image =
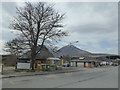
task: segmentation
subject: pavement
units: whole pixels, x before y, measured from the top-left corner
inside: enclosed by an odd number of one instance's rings
[[[6,78],[2,79],[2,87],[5,88],[118,88],[118,67],[101,67],[99,68],[84,68],[84,71],[79,71],[66,73],[56,74],[39,75],[38,75],[23,77]]]
[[[0,79],[5,78],[19,77],[28,76],[41,75],[55,74],[64,73],[75,72],[80,71],[84,71],[85,69],[86,68],[82,68],[72,67],[74,68],[67,67],[67,69],[66,70],[62,70],[56,71],[58,70],[54,71],[43,71],[29,72],[22,72],[12,73],[8,73],[5,75],[0,75]],[[70,69],[69,70],[69,68],[70,68]]]

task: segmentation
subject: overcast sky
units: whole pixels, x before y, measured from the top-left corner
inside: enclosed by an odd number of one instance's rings
[[[80,48],[81,49],[89,51],[93,53],[104,53],[117,54],[118,52],[118,3],[113,2],[109,3],[111,2],[54,2],[55,5],[54,8],[61,13],[66,13],[63,23],[65,25],[64,30],[69,32],[69,36],[62,39],[57,45],[59,48],[69,44],[71,42],[79,41],[79,43],[73,44],[76,46]],[[13,39],[14,37],[15,39],[15,35],[9,28],[9,26],[14,17],[16,17],[16,7],[21,6],[25,5],[24,4],[20,2],[4,2],[6,3],[2,3],[2,11],[0,11],[1,14],[2,12],[2,16],[0,16],[0,20],[1,19],[3,20],[0,22],[2,29],[0,32],[0,33],[2,36],[0,43],[2,47],[1,48],[3,47],[5,42]],[[3,52],[2,50],[0,54]]]

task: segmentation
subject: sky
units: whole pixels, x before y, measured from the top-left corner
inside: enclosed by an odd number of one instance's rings
[[[62,38],[60,42],[56,43],[56,47],[57,46],[60,48],[64,46],[69,44],[69,43],[73,42],[73,45],[83,50],[85,50],[94,53],[103,53],[114,54],[118,54],[118,3],[116,2],[48,2],[54,4],[55,4],[54,7],[55,10],[62,14],[65,13],[65,18],[63,21],[64,26],[65,24],[64,31],[65,31],[69,32],[69,36]],[[4,43],[15,38],[15,36],[16,32],[14,32],[9,28],[11,21],[12,23],[13,18],[17,16],[16,11],[16,7],[20,7],[24,6],[24,2],[2,2],[0,6],[2,7],[2,10],[0,10],[0,13],[2,13],[0,17],[0,25],[1,30],[0,33],[2,36],[2,38],[0,38],[0,54],[4,54],[6,53],[2,51],[2,48],[4,48]],[[78,43],[74,43],[75,41],[79,41]]]

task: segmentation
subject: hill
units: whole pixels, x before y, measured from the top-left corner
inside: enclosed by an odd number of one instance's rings
[[[66,46],[65,46],[60,49],[55,53],[54,52],[54,56],[58,57],[59,56],[64,56],[62,55],[67,56],[67,55],[70,56],[86,56],[91,55],[93,54],[87,51],[83,50],[82,50],[78,48],[73,45],[68,45]]]

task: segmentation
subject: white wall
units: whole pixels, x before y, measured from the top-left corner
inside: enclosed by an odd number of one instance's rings
[[[84,67],[84,62],[79,62],[77,63],[78,67]]]
[[[106,61],[102,61],[101,63],[102,65],[106,65],[108,63]]]
[[[75,66],[75,62],[71,62],[71,64],[70,62],[71,66]]]
[[[30,69],[30,63],[17,63],[17,69]]]

